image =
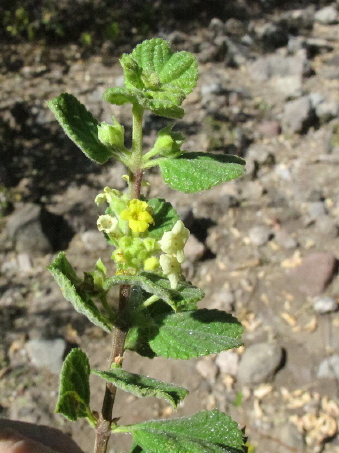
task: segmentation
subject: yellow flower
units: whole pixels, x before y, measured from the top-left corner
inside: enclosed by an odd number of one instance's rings
[[[129,222],[129,226],[132,231],[140,233],[145,232],[148,228],[150,224],[154,222],[153,218],[148,211],[149,207],[147,203],[143,201],[137,199],[133,199],[128,202],[128,208],[124,210],[120,213],[120,217],[124,220],[126,220]]]

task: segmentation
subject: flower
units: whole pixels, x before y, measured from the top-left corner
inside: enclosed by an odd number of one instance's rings
[[[154,219],[148,211],[149,207],[147,203],[143,201],[137,199],[133,199],[128,202],[128,207],[120,213],[120,217],[124,220],[128,220],[130,229],[134,232],[141,233],[146,231],[151,223],[154,223]]]
[[[168,280],[170,281],[170,285],[172,289],[176,289],[179,279],[180,274],[181,276],[181,266],[176,257],[166,254],[164,254],[160,256],[159,261],[161,267],[164,275],[167,276]]]
[[[170,255],[175,255],[178,262],[183,263],[185,259],[184,253],[183,249],[188,239],[190,232],[179,219],[173,227],[172,230],[164,233],[159,243],[162,251]]]
[[[100,205],[106,202],[110,204],[116,201],[121,198],[122,194],[119,190],[108,188],[110,187],[106,186],[103,192],[98,194],[95,199],[95,204]]]
[[[97,221],[97,226],[99,230],[99,231],[103,231],[108,234],[112,233],[115,234],[119,232],[118,227],[118,220],[115,218],[107,214],[99,216],[99,217]]]

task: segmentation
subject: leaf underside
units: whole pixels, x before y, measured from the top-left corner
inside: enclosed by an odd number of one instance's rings
[[[101,164],[105,163],[112,155],[109,149],[99,141],[98,134],[98,122],[88,110],[72,94],[64,93],[46,103],[55,116],[66,134],[84,153],[90,159]]]
[[[88,359],[85,353],[79,349],[73,349],[67,356],[63,364],[60,378],[59,395],[56,407],[56,412],[62,414],[70,420],[74,421],[78,419],[78,418],[87,417],[90,411],[89,407],[90,397],[90,388],[89,383],[90,367]]]

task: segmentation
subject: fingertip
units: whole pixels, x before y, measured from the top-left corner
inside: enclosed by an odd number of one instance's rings
[[[5,429],[0,431],[0,453],[55,453],[55,451],[35,441],[26,438],[16,431],[11,429]]]

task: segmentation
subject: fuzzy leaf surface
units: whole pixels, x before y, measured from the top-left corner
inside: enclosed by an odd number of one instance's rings
[[[244,449],[244,441],[242,432],[231,418],[225,414],[217,410],[210,411],[202,411],[190,417],[186,417],[170,420],[149,421],[130,426],[135,445],[141,447],[134,452],[142,451],[156,453],[243,453]]]
[[[76,311],[84,315],[93,323],[107,332],[111,332],[112,325],[108,318],[104,314],[100,312],[98,308],[92,300],[81,286],[83,282],[76,274],[73,268],[67,259],[64,252],[60,252],[53,262],[48,268],[57,282],[65,299],[72,303]]]
[[[111,88],[105,92],[104,99],[114,104],[121,105],[128,102],[139,105],[155,114],[169,118],[181,119],[185,111],[179,106],[187,95],[193,90],[197,81],[198,71],[196,58],[191,54],[185,51],[173,53],[167,41],[157,38],[153,38],[140,44],[129,54],[124,54],[120,61],[124,71],[125,87]]]
[[[176,211],[171,204],[163,199],[158,198],[148,200],[149,205],[153,210],[154,225],[151,225],[149,229],[149,236],[159,240],[162,237],[164,232],[171,230],[179,218],[179,216]]]
[[[172,407],[176,408],[179,403],[186,397],[189,392],[186,389],[151,378],[144,376],[128,372],[119,368],[114,368],[107,371],[92,370],[93,373],[114,384],[115,386],[140,398],[154,396],[163,399],[169,403]]]
[[[56,408],[56,412],[62,414],[70,420],[74,421],[80,418],[89,416],[90,410],[89,406],[90,400],[90,388],[89,384],[90,366],[87,356],[84,352],[77,348],[72,350],[67,356],[63,364],[60,378],[59,395]]]
[[[219,310],[198,309],[197,310],[168,314],[164,316],[155,317],[154,321],[158,326],[158,332],[150,330],[149,333],[150,337],[149,342],[150,347],[158,356],[162,356],[167,358],[171,357],[177,359],[188,359],[220,352],[229,349],[239,347],[242,343],[243,326],[231,315]]]
[[[66,134],[84,153],[90,159],[101,164],[105,163],[112,155],[111,151],[99,141],[98,134],[98,122],[88,110],[72,94],[64,93],[46,103],[55,116]]]
[[[165,182],[172,188],[187,193],[194,193],[209,189],[214,186],[242,176],[245,172],[245,161],[237,156],[229,155],[222,155],[199,152],[192,152],[173,158],[163,159],[159,164],[160,169]]]

